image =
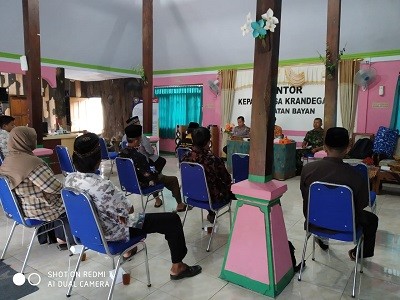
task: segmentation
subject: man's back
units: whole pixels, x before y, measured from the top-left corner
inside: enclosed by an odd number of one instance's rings
[[[303,212],[305,217],[307,213],[309,187],[313,182],[318,181],[346,185],[352,188],[355,207],[356,220],[361,212],[368,204],[369,197],[367,184],[360,174],[349,165],[343,162],[340,158],[327,157],[319,161],[311,163],[304,166],[301,175],[300,187],[303,199]]]

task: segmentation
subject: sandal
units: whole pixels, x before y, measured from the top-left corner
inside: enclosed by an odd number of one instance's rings
[[[68,250],[68,247],[66,243],[62,244],[58,244],[57,247],[60,251]]]
[[[187,205],[184,205],[184,207],[179,209],[174,210],[173,213],[181,212],[185,212],[186,210]],[[192,208],[194,207],[189,205],[188,207],[188,211],[194,209]]]
[[[174,275],[170,274],[170,279],[173,280],[179,280],[184,278],[191,277],[195,276],[201,273],[202,269],[201,266],[197,265],[193,266],[187,266],[185,270],[176,275]]]
[[[123,257],[123,261],[125,262],[126,261],[130,261],[137,252],[138,248],[137,250],[137,247],[134,247],[131,251],[130,255],[127,257]]]
[[[158,208],[162,206],[163,205],[163,201],[161,200],[160,199],[160,204],[155,203],[154,206],[156,208]]]
[[[348,254],[351,260],[353,261],[357,260],[356,259],[355,249],[352,249],[348,251]]]

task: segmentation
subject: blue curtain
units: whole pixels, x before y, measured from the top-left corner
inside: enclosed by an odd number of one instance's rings
[[[400,132],[400,75],[399,73],[397,84],[395,93],[394,98],[392,114],[391,118],[390,127],[392,129],[398,129]]]
[[[175,133],[176,125],[181,124],[187,124],[190,122],[196,122],[201,124],[202,103],[203,87],[198,85],[194,86],[177,86],[155,87],[154,94],[159,100],[159,118],[160,138],[166,138],[175,139]]]

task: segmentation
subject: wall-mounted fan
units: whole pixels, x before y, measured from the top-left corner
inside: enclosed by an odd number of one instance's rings
[[[355,84],[358,84],[356,85],[361,86],[363,91],[366,91],[369,85],[375,80],[376,76],[376,71],[375,69],[370,67],[371,68],[363,69],[359,70],[355,75]]]
[[[215,95],[217,96],[218,95],[220,90],[219,87],[219,80],[214,80],[216,81],[209,80],[208,83],[210,89],[214,94]]]

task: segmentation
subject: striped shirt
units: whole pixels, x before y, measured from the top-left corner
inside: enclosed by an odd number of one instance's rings
[[[65,212],[60,193],[63,186],[61,182],[56,179],[51,169],[46,165],[39,165],[30,173],[28,177],[17,186],[14,191],[21,205],[25,217],[38,219],[45,221],[51,221],[57,219],[61,214]]]

